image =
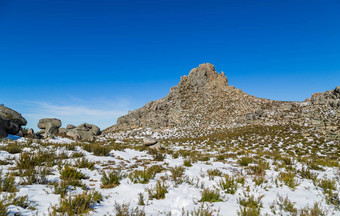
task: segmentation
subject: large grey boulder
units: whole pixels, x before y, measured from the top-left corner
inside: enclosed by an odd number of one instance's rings
[[[100,128],[95,125],[91,124],[84,123],[76,127],[77,130],[86,131],[91,133],[96,136],[100,135],[101,133]]]
[[[43,118],[45,119],[40,119],[38,123],[38,128],[42,129],[41,134],[42,134],[44,138],[54,138],[54,137],[58,132],[58,131],[61,126],[61,120],[54,118]]]
[[[66,126],[66,130],[67,128],[68,130],[76,128],[77,127],[71,124],[69,124]]]
[[[3,138],[8,136],[8,134],[15,135],[20,131],[21,127],[21,126],[25,126],[27,123],[26,119],[21,116],[21,114],[9,108],[2,105],[0,105],[0,138]]]
[[[100,128],[95,125],[86,123],[84,123],[76,127],[69,127],[69,124],[67,129],[66,134],[66,135],[74,139],[86,141],[94,141],[96,136],[100,135],[101,133],[101,132]],[[68,129],[68,128],[72,128],[70,129]]]
[[[145,136],[143,139],[144,145],[152,149],[160,150],[161,146],[159,142],[157,140],[150,136]]]

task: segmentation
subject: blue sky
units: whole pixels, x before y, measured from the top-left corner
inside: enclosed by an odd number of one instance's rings
[[[62,119],[64,127],[67,123],[79,124],[83,122],[96,123],[103,129],[115,123],[117,117],[142,106],[149,101],[164,97],[172,86],[176,85],[182,76],[188,74],[190,69],[206,62],[214,64],[217,70],[226,72],[230,84],[252,95],[279,100],[303,100],[315,92],[326,91],[340,85],[340,2],[336,0],[332,1],[300,1],[296,0],[278,1],[274,0],[260,1],[212,1],[159,0],[155,1],[101,0],[0,0],[0,102],[22,113],[28,121],[28,127],[35,127],[39,118],[48,117],[56,117]]]

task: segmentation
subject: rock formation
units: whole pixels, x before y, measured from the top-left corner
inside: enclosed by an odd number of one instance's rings
[[[100,128],[95,125],[91,124],[84,123],[80,125],[76,127],[76,126],[70,124],[65,128],[60,128],[59,130],[59,134],[65,135],[72,138],[72,139],[76,140],[91,141],[95,140],[95,137],[100,135],[102,133],[101,132]]]
[[[308,100],[306,101],[310,101],[313,105],[328,105],[334,108],[340,108],[340,85],[333,90],[330,90],[323,93],[317,93],[313,94],[311,98]]]
[[[61,120],[54,118],[43,118],[45,119],[40,119],[38,123],[38,128],[42,129],[40,132],[41,136],[42,134],[44,138],[54,138],[54,137],[58,132],[58,130],[61,126]]]
[[[18,134],[21,128],[21,126],[25,126],[27,123],[26,119],[21,116],[21,114],[9,108],[2,105],[0,105],[0,138],[3,138],[8,136],[8,134],[14,135]]]
[[[299,102],[277,101],[260,98],[246,94],[241,90],[229,85],[228,80],[224,73],[218,73],[212,64],[202,64],[198,67],[191,70],[188,76],[182,76],[177,86],[171,88],[169,94],[165,97],[155,101],[151,101],[141,108],[130,112],[126,115],[118,118],[117,124],[103,131],[106,135],[122,131],[151,128],[153,130],[165,131],[163,129],[173,129],[185,131],[187,136],[197,136],[224,128],[237,127],[251,124],[272,125],[280,125],[289,124],[306,125],[321,130],[320,124],[320,119],[328,119],[333,124],[339,125],[340,119],[340,86],[333,90],[322,93],[314,94],[311,99],[305,102]],[[332,127],[335,132],[332,134],[339,134],[340,140],[340,126]],[[322,129],[327,130],[327,126]]]

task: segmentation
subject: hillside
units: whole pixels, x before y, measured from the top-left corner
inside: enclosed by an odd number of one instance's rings
[[[218,73],[212,64],[206,63],[191,70],[188,76],[183,76],[177,86],[171,88],[169,94],[165,97],[155,101],[151,101],[141,108],[130,112],[126,115],[118,118],[117,124],[105,130],[105,134],[113,134],[120,131],[141,130],[149,130],[162,133],[166,130],[172,130],[181,131],[181,136],[185,136],[194,137],[212,133],[227,128],[240,127],[250,125],[282,125],[291,124],[312,127],[319,132],[327,134],[327,136],[333,139],[340,139],[340,120],[340,87],[326,92],[313,94],[311,98],[303,102],[291,102],[270,100],[249,95],[241,90],[229,85],[227,77],[223,72]]]

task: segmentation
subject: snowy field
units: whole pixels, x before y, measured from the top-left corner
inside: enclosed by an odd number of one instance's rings
[[[249,129],[247,133],[239,132],[220,137],[216,136],[193,139],[168,139],[162,141],[163,149],[159,151],[146,149],[140,140],[133,139],[115,140],[102,140],[95,143],[85,143],[75,142],[65,138],[58,138],[48,141],[22,139],[16,140],[2,140],[0,144],[1,190],[0,215],[173,215],[322,215],[340,215],[339,191],[340,187],[339,156],[339,143],[328,142],[316,135],[303,136],[297,131],[291,131],[280,128],[272,128],[268,131],[260,132]]]

